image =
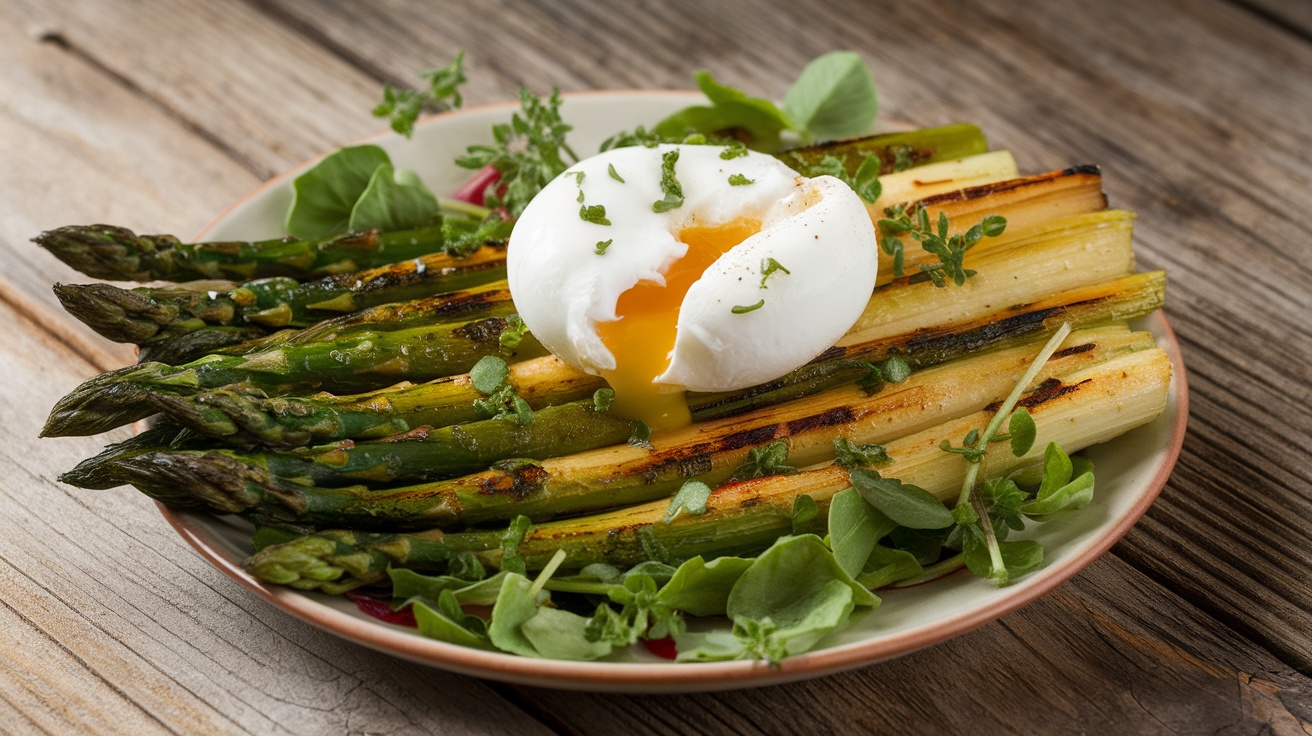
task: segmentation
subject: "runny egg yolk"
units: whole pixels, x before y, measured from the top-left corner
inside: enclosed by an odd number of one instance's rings
[[[679,232],[678,239],[688,246],[686,254],[670,265],[664,273],[665,285],[643,280],[619,296],[616,306],[618,320],[596,324],[597,334],[616,359],[616,369],[601,372],[616,394],[611,410],[618,415],[642,420],[655,430],[684,426],[692,422],[683,387],[653,382],[668,369],[676,336],[679,310],[689,289],[719,257],[761,230],[760,220],[740,218],[722,225],[686,227]]]

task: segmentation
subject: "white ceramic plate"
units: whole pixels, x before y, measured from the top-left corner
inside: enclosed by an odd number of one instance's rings
[[[471,649],[421,637],[412,629],[387,624],[363,614],[347,599],[264,585],[247,574],[239,564],[250,552],[250,525],[239,519],[176,512],[160,506],[165,517],[198,552],[225,573],[289,613],[330,632],[395,656],[476,676],[547,687],[596,690],[662,692],[722,689],[764,685],[818,676],[895,657],[964,633],[1029,603],[1075,574],[1112,546],[1144,512],[1166,482],[1182,444],[1187,414],[1186,382],[1178,345],[1165,317],[1158,313],[1141,321],[1171,357],[1174,375],[1165,412],[1154,422],[1088,451],[1098,470],[1098,491],[1090,508],[1058,523],[1038,526],[1033,537],[1045,544],[1046,565],[1002,590],[983,580],[962,573],[933,583],[902,590],[882,591],[883,605],[853,621],[812,652],[786,659],[778,669],[759,662],[678,664],[657,658],[638,646],[600,662],[574,662],[534,659]],[[387,150],[399,167],[415,168],[436,193],[453,191],[470,173],[450,163],[468,144],[490,141],[490,125],[507,120],[515,105],[505,104],[434,116],[418,127],[411,141],[389,134],[371,140]],[[575,128],[570,143],[582,156],[595,149],[604,138],[619,130],[653,122],[698,98],[693,93],[628,91],[570,95],[561,110]],[[291,181],[307,164],[274,179],[228,209],[203,232],[205,239],[263,239],[279,232],[291,195]]]

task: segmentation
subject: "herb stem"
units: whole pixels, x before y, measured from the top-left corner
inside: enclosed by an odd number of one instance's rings
[[[964,553],[959,553],[931,565],[925,566],[920,574],[897,582],[890,585],[891,588],[903,588],[934,581],[955,572],[965,566],[965,558]]]
[[[1026,389],[1051,356],[1071,332],[1070,323],[1063,323],[1046,344],[1010,393],[978,439],[975,448],[983,453],[1005,419],[1012,411]],[[958,505],[968,503],[973,492],[983,459],[981,454],[981,461],[969,464],[961,492],[957,501]]]
[[[547,583],[559,567],[564,561],[567,555],[564,549],[558,549],[543,569],[535,579],[529,591],[529,595],[531,599],[535,599],[537,595]]]

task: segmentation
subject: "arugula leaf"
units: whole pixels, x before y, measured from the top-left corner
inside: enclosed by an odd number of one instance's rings
[[[855,489],[849,488],[834,495],[831,501],[829,512],[829,545],[837,562],[847,574],[854,577],[862,571],[879,540],[892,531],[896,524],[864,500]]]
[[[485,622],[476,616],[464,614],[464,613],[451,590],[442,590],[435,607],[428,601],[422,599],[411,602],[419,632],[423,636],[463,646],[486,649],[490,647]]]
[[[508,573],[493,608],[487,631],[491,643],[501,650],[530,657],[578,660],[593,660],[611,653],[612,645],[608,642],[592,642],[585,637],[589,619],[574,613],[539,605],[538,584],[517,573]]]
[[[795,497],[790,516],[794,535],[802,533],[803,529],[819,515],[819,506],[811,496],[802,494]]]
[[[352,209],[347,226],[350,231],[363,231],[375,229],[382,231],[406,230],[437,223],[441,220],[441,211],[437,199],[411,170],[396,172],[391,165],[382,165],[376,169],[368,185]]]
[[[462,107],[463,100],[458,87],[467,81],[463,68],[464,51],[460,50],[453,61],[448,67],[432,69],[419,74],[429,82],[427,90],[416,90],[385,85],[383,101],[373,109],[372,114],[377,117],[388,117],[393,130],[408,138],[412,135],[414,126],[419,116],[425,109],[439,110]]]
[[[786,93],[783,100],[783,111],[798,128],[807,130],[804,140],[846,138],[866,133],[878,110],[878,99],[872,74],[859,55],[850,51],[835,51],[821,56],[811,61]]]
[[[890,518],[898,525],[918,529],[937,529],[949,527],[954,523],[953,517],[942,501],[923,489],[892,478],[883,478],[877,471],[857,468],[850,471],[850,479],[857,492],[872,506]]]
[[[302,239],[322,238],[344,231],[347,227],[353,209],[379,167],[391,164],[390,159],[384,150],[374,145],[344,147],[329,155],[293,181],[293,199],[285,223],[285,229],[292,236]]]
[[[785,656],[801,653],[813,647],[826,635],[844,623],[855,606],[875,606],[880,600],[848,575],[821,540],[813,534],[779,539],[750,565],[732,587],[724,611],[733,621],[733,641],[724,636],[688,635],[679,638],[679,661],[709,661],[719,659],[764,658],[776,665]]]
[[[1094,479],[1091,462],[1083,458],[1070,458],[1054,441],[1045,449],[1043,480],[1034,499],[1021,505],[1020,511],[1033,520],[1042,521],[1057,513],[1084,508],[1091,502],[1094,491]]]
[[[719,557],[707,562],[698,556],[685,561],[656,595],[656,600],[672,609],[679,610],[695,616],[709,616],[724,615],[730,591],[741,576],[754,563],[753,559],[736,557]]]
[[[859,574],[855,576],[856,581],[862,586],[873,590],[920,575],[924,569],[913,554],[905,550],[891,548],[876,544]]]

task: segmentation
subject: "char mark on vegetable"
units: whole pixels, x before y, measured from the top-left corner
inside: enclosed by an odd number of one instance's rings
[[[487,474],[477,480],[480,493],[492,495],[508,495],[517,500],[522,500],[542,490],[549,478],[549,472],[536,463],[515,464],[512,468]]]
[[[452,333],[458,337],[481,345],[495,343],[499,340],[501,333],[510,325],[506,319],[498,317],[492,317],[472,322],[454,329]]]

